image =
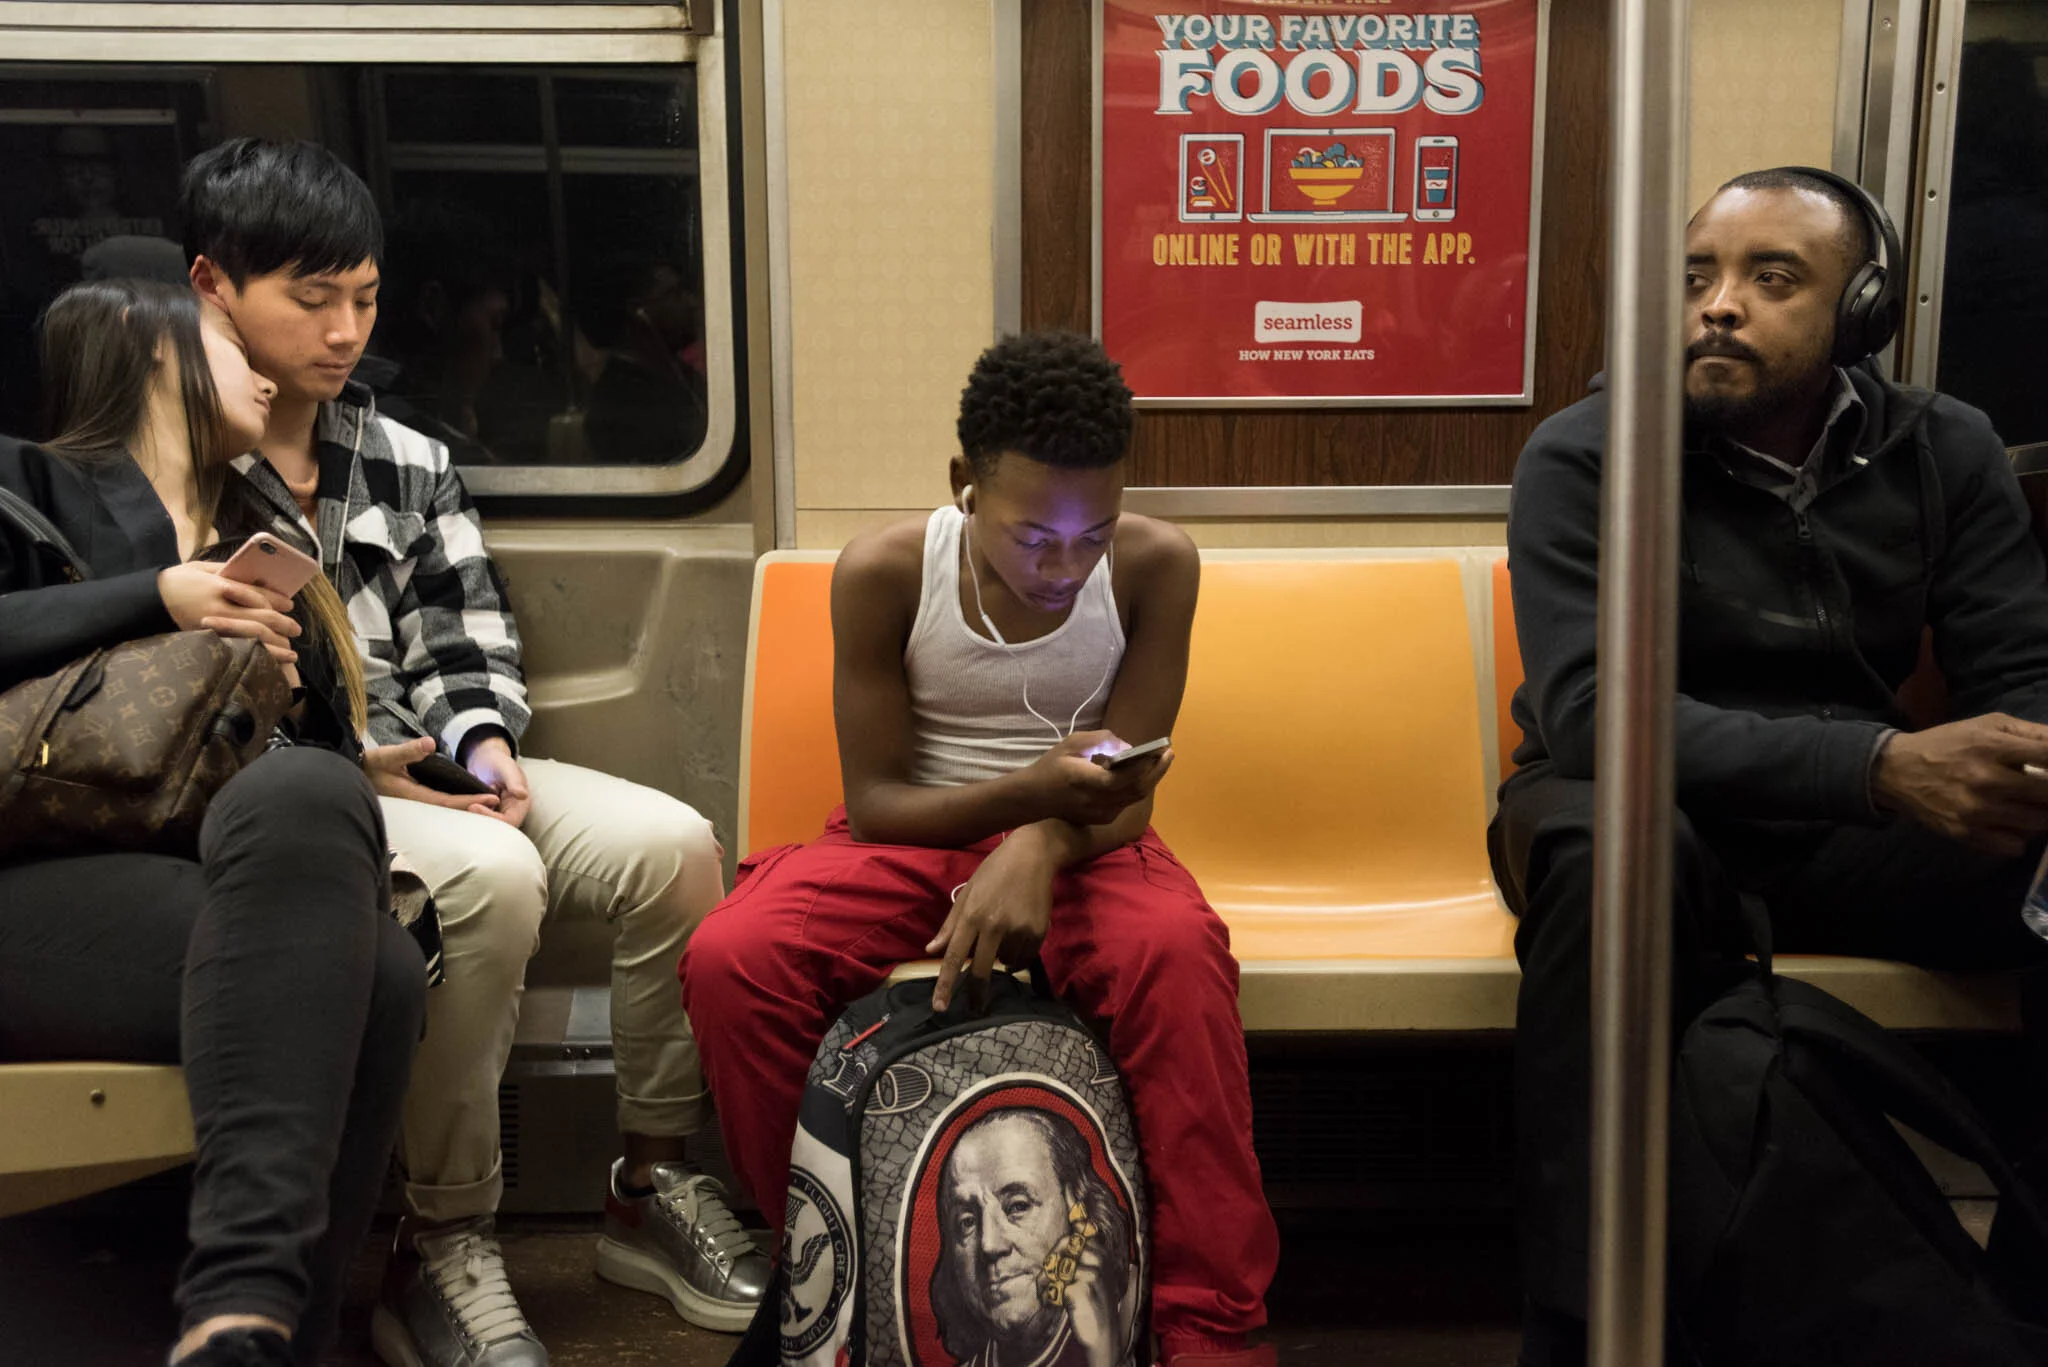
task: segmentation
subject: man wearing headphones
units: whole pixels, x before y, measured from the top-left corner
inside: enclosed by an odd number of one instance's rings
[[[2016,967],[2048,958],[2019,916],[2048,821],[2048,609],[2043,560],[2001,441],[1984,415],[1948,397],[1894,386],[1865,361],[1888,344],[1899,317],[1899,239],[1879,203],[1852,183],[1811,168],[1780,168],[1730,180],[1699,210],[1686,231],[1685,420],[1674,874],[1677,1020],[1687,1021],[1710,995],[1714,958],[1743,952],[1740,897],[1768,907],[1776,949],[1876,956],[1941,968]],[[1583,1362],[1588,1220],[1590,930],[1599,502],[1608,400],[1597,391],[1536,430],[1517,463],[1508,533],[1515,610],[1526,678],[1512,705],[1524,735],[1489,838],[1496,877],[1520,922],[1516,1081],[1523,1262],[1530,1304],[1523,1367]],[[1930,634],[1951,720],[1917,730],[1900,696]]]
[[[1253,1151],[1246,1051],[1236,1005],[1238,971],[1223,923],[1149,825],[1153,791],[1173,761],[1168,748],[1109,767],[1094,761],[1168,736],[1183,694],[1200,570],[1195,545],[1172,525],[1121,511],[1133,409],[1118,368],[1091,339],[1053,333],[1007,337],[980,356],[961,399],[950,505],[852,540],[833,571],[834,707],[846,802],[812,844],[765,851],[742,864],[736,889],[697,929],[682,963],[685,1007],[708,1026],[699,1041],[732,1164],[764,1213],[780,1224],[806,1071],[835,1016],[907,960],[943,958],[934,1006],[984,985],[997,959],[1013,969],[1039,957],[1054,989],[1085,1014],[1108,1022],[1108,1047],[1128,1087],[1151,1186],[1154,1246],[1152,1316],[1166,1367],[1273,1367],[1273,1346],[1247,1347],[1277,1261],[1278,1237]],[[982,1244],[1009,1296],[1029,1272],[992,1222]]]

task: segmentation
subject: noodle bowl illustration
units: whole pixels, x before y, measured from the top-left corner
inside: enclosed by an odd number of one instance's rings
[[[1334,142],[1325,149],[1306,148],[1288,164],[1288,175],[1300,192],[1313,202],[1317,211],[1332,211],[1338,203],[1355,188],[1362,178],[1364,169],[1361,160],[1350,155],[1342,142]]]

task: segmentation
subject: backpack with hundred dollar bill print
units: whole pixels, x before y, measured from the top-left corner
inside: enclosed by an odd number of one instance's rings
[[[1132,1112],[1106,1049],[1035,973],[1032,988],[1004,974],[993,977],[986,1012],[971,1016],[960,999],[945,1013],[933,1011],[931,978],[890,985],[851,1005],[822,1042],[809,1074],[793,1151],[778,1283],[731,1362],[738,1367],[1084,1367],[1104,1349],[1119,1367],[1148,1363],[1149,1222]]]

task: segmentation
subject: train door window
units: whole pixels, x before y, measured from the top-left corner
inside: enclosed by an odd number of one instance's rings
[[[1939,321],[1938,387],[1986,411],[2008,446],[2048,442],[2048,336],[2040,325],[2048,310],[2048,146],[2048,0],[1971,0],[1964,13]]]
[[[708,484],[735,453],[738,391],[722,49],[714,38],[671,32],[649,35],[650,50],[691,59],[627,62],[633,43],[605,37],[603,60],[556,64],[561,38],[463,34],[446,28],[370,46],[406,60],[310,62],[289,60],[335,46],[239,33],[248,59],[162,65],[139,61],[0,64],[0,163],[10,167],[10,194],[0,198],[0,432],[42,435],[32,333],[39,311],[70,282],[107,273],[182,276],[176,185],[179,164],[199,150],[238,135],[316,139],[364,176],[384,216],[387,240],[377,326],[354,379],[370,387],[383,411],[445,442],[479,494],[558,496],[685,493]],[[453,24],[430,5],[402,12],[414,23]],[[520,24],[545,11],[506,7]],[[590,26],[591,5],[563,22]],[[210,6],[180,11],[202,25]]]

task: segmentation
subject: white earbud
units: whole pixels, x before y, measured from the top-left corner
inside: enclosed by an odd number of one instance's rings
[[[972,484],[963,487],[956,499],[956,504],[963,516],[962,533],[964,552],[973,586],[978,614],[992,639],[1008,651],[1012,649],[984,608],[977,567],[974,562],[970,528],[964,519],[970,515],[967,501],[973,489]],[[1028,683],[1026,705],[1029,710]]]

